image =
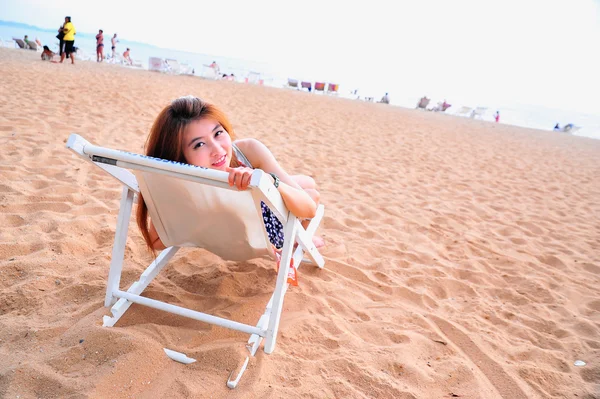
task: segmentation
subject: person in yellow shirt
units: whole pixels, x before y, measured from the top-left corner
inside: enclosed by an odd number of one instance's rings
[[[61,55],[61,64],[64,60],[66,54],[69,54],[73,65],[74,63],[74,43],[76,31],[71,21],[71,17],[67,16],[65,19],[65,23],[63,27],[63,31],[64,35],[63,39],[64,43],[64,47],[63,51]]]

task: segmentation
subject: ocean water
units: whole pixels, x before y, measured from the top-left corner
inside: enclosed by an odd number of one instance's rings
[[[247,77],[259,74],[265,85],[276,87],[283,87],[289,78],[298,78],[294,76],[287,76],[286,71],[278,70],[272,65],[251,60],[246,60],[207,54],[193,53],[161,48],[151,45],[119,39],[116,50],[122,54],[128,46],[131,50],[131,59],[140,60],[144,68],[148,68],[148,58],[153,57],[175,59],[192,67],[197,75],[202,75],[212,61],[216,61],[220,67],[221,73],[235,74],[237,80],[242,81]],[[453,104],[447,113],[453,113],[463,105],[473,107],[478,106],[487,107],[487,112],[482,116],[484,120],[493,121],[493,114],[499,109],[501,123],[544,130],[555,134],[552,130],[556,122],[563,126],[569,122],[580,128],[573,135],[600,139],[600,114],[591,114],[568,110],[558,110],[536,105],[517,103],[488,104],[482,103],[472,103],[466,104],[454,103],[449,95],[447,101]],[[350,92],[360,86],[359,95],[374,97],[376,102],[386,91],[390,92],[391,104],[409,108],[414,108],[421,94],[403,92],[399,90],[395,93],[393,88],[377,87],[375,83],[371,85],[363,79],[357,79],[353,82],[351,78],[346,77],[344,81],[338,81],[340,96],[347,98],[357,98]],[[47,45],[54,51],[58,50],[57,32],[18,28],[0,24],[0,39],[23,38],[26,34],[31,39],[39,38],[43,44]],[[78,33],[74,44],[95,60],[95,34]],[[111,54],[111,33],[106,32],[104,41],[105,45],[104,54]],[[430,104],[434,104],[445,99],[433,97]],[[358,80],[361,84],[357,85]]]

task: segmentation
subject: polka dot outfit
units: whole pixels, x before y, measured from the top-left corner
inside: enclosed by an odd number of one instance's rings
[[[280,249],[283,247],[284,240],[283,225],[267,205],[261,201],[261,206],[263,221],[271,243],[275,248]],[[250,162],[234,143],[232,143],[232,147],[239,162],[244,166],[252,168]]]
[[[284,241],[283,226],[279,220],[265,203],[261,201],[261,206],[264,225],[269,237],[270,242],[278,249],[282,249]]]

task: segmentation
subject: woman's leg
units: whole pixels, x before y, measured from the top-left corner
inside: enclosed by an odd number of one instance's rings
[[[293,175],[290,177],[304,189],[317,189],[317,186],[315,181],[312,177],[304,175]]]
[[[315,181],[312,177],[304,175],[294,175],[290,177],[303,188],[309,195],[318,206],[320,202],[320,194],[317,190],[317,185]],[[317,248],[321,248],[325,245],[325,241],[322,237],[315,235],[313,238],[313,242]],[[310,224],[310,220],[303,220],[301,224],[305,228]]]

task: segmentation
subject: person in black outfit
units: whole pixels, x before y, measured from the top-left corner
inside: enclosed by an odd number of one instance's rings
[[[57,34],[56,38],[59,39],[59,54],[61,57],[63,53],[64,43],[64,39],[63,41],[64,36],[63,29],[64,24],[61,24],[58,30],[58,34]],[[69,54],[67,54],[67,58],[69,58]]]

